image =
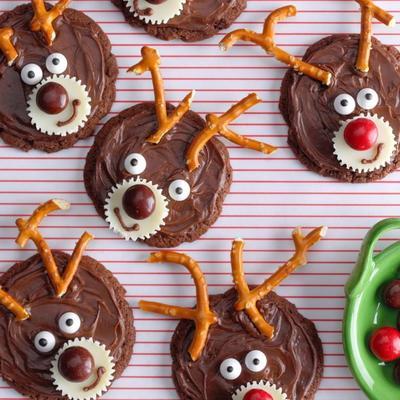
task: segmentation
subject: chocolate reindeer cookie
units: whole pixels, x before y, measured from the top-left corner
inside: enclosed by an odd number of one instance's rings
[[[369,0],[356,0],[361,6],[362,19],[361,34],[349,34],[333,35],[321,40],[309,48],[302,60],[295,58],[276,46],[274,42],[274,30],[276,22],[296,14],[296,8],[292,6],[283,7],[273,12],[266,20],[263,33],[259,34],[248,30],[239,30],[227,35],[221,42],[222,49],[228,49],[238,40],[250,41],[259,45],[276,58],[292,67],[283,80],[281,88],[280,109],[289,127],[288,141],[295,154],[306,166],[322,175],[349,182],[368,182],[380,179],[400,165],[399,147],[400,111],[398,104],[400,93],[400,54],[394,46],[384,45],[372,36],[372,22],[374,18],[389,26],[394,25],[394,18]]]
[[[2,98],[0,105],[0,137],[8,144],[26,151],[35,149],[52,152],[71,147],[79,140],[91,136],[99,120],[109,112],[115,97],[115,83],[118,72],[115,58],[111,53],[111,45],[107,37],[98,25],[82,12],[66,8],[71,0],[61,0],[53,7],[40,0],[32,0],[31,4],[26,4],[4,13],[0,17],[0,91]]]
[[[240,15],[247,5],[247,0],[111,0],[115,5],[122,10],[128,23],[134,26],[138,26],[144,28],[146,32],[156,37],[164,40],[179,39],[190,42],[199,41],[214,36],[217,32],[230,26]]]
[[[244,147],[254,149],[268,154],[274,151],[274,147],[240,136],[229,129],[227,125],[248,109],[261,101],[255,94],[251,94],[234,106],[220,118],[213,114],[208,115],[205,122],[198,114],[189,110],[194,92],[189,93],[177,107],[165,102],[163,84],[159,68],[160,59],[156,50],[144,46],[142,50],[142,61],[129,70],[141,74],[149,70],[152,75],[156,102],[142,103],[128,109],[110,120],[97,135],[93,146],[88,155],[84,175],[86,189],[98,212],[108,223],[110,228],[128,240],[140,240],[151,246],[162,247],[173,247],[185,242],[194,241],[207,231],[220,215],[225,196],[230,189],[232,172],[227,151],[224,145],[214,137],[219,133],[227,139]]]
[[[173,360],[173,377],[180,400],[312,400],[318,389],[323,369],[323,351],[320,339],[313,323],[302,316],[293,304],[271,291],[277,286],[297,268],[306,263],[306,253],[325,233],[326,229],[322,227],[314,230],[304,237],[300,229],[296,229],[293,234],[295,252],[291,259],[261,285],[257,287],[249,287],[246,282],[242,261],[243,241],[239,239],[233,243],[231,255],[232,272],[235,288],[220,295],[208,296],[206,281],[197,263],[186,255],[172,252],[155,253],[150,256],[149,262],[170,262],[180,264],[187,268],[193,277],[197,292],[197,305],[191,309],[144,301],[138,303],[142,310],[183,319],[176,328],[171,344],[171,353]]]
[[[132,312],[125,298],[125,290],[110,272],[94,259],[82,255],[87,244],[93,237],[88,233],[83,234],[71,256],[60,251],[51,251],[38,229],[38,225],[47,214],[60,209],[66,210],[70,205],[62,200],[51,200],[38,208],[28,220],[18,219],[17,224],[20,232],[16,242],[23,248],[30,239],[38,247],[38,254],[13,266],[0,277],[0,376],[20,393],[36,400],[63,399],[88,400],[97,398],[107,391],[114,380],[119,377],[128,365],[132,354],[135,335]]]

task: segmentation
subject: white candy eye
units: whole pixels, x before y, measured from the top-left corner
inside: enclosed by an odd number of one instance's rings
[[[169,189],[169,194],[172,199],[176,201],[182,201],[186,200],[189,196],[191,192],[191,189],[189,184],[184,180],[175,180],[170,184]]]
[[[335,111],[341,115],[348,115],[352,113],[355,109],[356,105],[354,98],[351,95],[347,94],[340,94],[335,98],[334,105]]]
[[[79,330],[81,325],[81,321],[78,315],[72,312],[67,312],[61,316],[58,322],[59,328],[63,333],[69,334],[73,334],[77,332]]]
[[[233,358],[230,358],[223,361],[220,366],[220,375],[227,380],[234,380],[238,378],[241,374],[242,370],[241,364],[237,360]]]
[[[28,85],[32,85],[32,86],[37,84],[42,80],[43,76],[43,72],[39,65],[31,63],[26,65],[22,68],[21,74],[21,78],[24,83]]]
[[[266,355],[262,352],[258,350],[255,350],[248,353],[245,359],[245,362],[246,366],[250,371],[255,372],[259,372],[265,369],[265,368],[267,364],[267,359]]]
[[[46,67],[49,72],[53,74],[59,74],[63,73],[67,69],[68,63],[68,62],[66,58],[63,54],[59,53],[54,53],[50,55],[49,55],[46,60]]]
[[[125,160],[124,166],[127,172],[128,172],[133,175],[137,175],[142,173],[146,168],[146,161],[144,157],[141,154],[137,153],[131,153]]]
[[[369,88],[365,88],[360,91],[357,96],[357,102],[360,107],[364,109],[369,110],[375,108],[379,101],[379,97],[377,93],[374,89]]]
[[[35,335],[34,342],[35,347],[39,352],[43,353],[47,353],[53,350],[55,346],[56,342],[54,335],[51,332],[47,331],[42,331]]]

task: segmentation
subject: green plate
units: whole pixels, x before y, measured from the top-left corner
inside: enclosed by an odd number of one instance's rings
[[[344,317],[343,330],[344,349],[350,367],[354,376],[370,400],[391,400],[400,399],[400,385],[396,384],[393,378],[393,369],[394,363],[383,363],[376,359],[370,351],[368,344],[371,333],[377,328],[384,326],[396,327],[399,312],[391,309],[384,305],[381,298],[381,289],[384,284],[399,277],[400,263],[400,242],[396,242],[378,254],[374,256],[374,249],[378,240],[385,232],[400,228],[400,219],[391,218],[381,221],[372,228],[364,239],[357,264],[346,286],[346,294],[347,300]]]

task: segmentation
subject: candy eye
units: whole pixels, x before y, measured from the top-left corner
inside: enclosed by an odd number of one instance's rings
[[[241,374],[242,370],[241,364],[237,360],[233,358],[230,358],[223,361],[220,366],[220,375],[227,380],[234,380],[238,378]]]
[[[32,85],[32,86],[37,84],[42,80],[43,76],[43,72],[41,68],[36,64],[31,63],[24,66],[21,71],[21,78],[24,83],[28,85]]]
[[[54,335],[51,332],[47,331],[42,331],[35,335],[34,342],[35,347],[39,352],[43,353],[47,353],[53,350],[55,346],[56,342]]]
[[[260,351],[256,350],[255,350],[248,353],[245,359],[245,363],[247,368],[251,371],[254,372],[259,372],[265,369],[265,368],[267,364],[267,359],[264,353]]]
[[[50,55],[49,55],[46,60],[46,67],[49,72],[53,74],[60,74],[64,72],[67,68],[68,64],[68,62],[66,58],[63,54],[59,53],[54,53]]]
[[[169,189],[169,194],[172,199],[176,201],[182,201],[186,200],[189,196],[191,192],[191,190],[190,186],[186,181],[182,180],[175,180],[170,184]]]
[[[145,159],[141,154],[137,153],[132,153],[125,159],[124,166],[125,168],[130,174],[135,175],[141,174],[146,168],[146,161]]]
[[[377,93],[374,89],[369,88],[365,88],[360,91],[357,96],[357,102],[360,107],[364,109],[369,110],[375,108],[379,101],[379,97]]]
[[[347,94],[340,94],[335,98],[334,105],[335,111],[341,115],[348,115],[352,113],[355,109],[356,105],[354,98],[351,95]]]
[[[67,312],[61,316],[58,322],[59,328],[63,333],[69,334],[73,334],[77,332],[79,330],[81,325],[81,321],[78,315],[72,312]]]

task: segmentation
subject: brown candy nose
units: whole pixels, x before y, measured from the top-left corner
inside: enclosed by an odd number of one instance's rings
[[[82,382],[88,379],[94,370],[95,364],[93,357],[90,352],[86,349],[82,347],[69,347],[60,355],[58,363],[58,368],[60,373],[63,377],[69,381],[74,382]]]
[[[147,0],[148,3],[155,5],[161,4],[169,0]]]
[[[152,190],[148,186],[139,184],[130,188],[125,192],[122,200],[122,204],[125,211],[130,217],[137,220],[141,220],[147,218],[154,212],[155,206],[155,197]]]
[[[55,82],[49,82],[41,87],[38,91],[36,101],[39,108],[45,113],[53,115],[58,114],[65,110],[68,104],[69,100],[68,94],[65,88],[61,85]]]

